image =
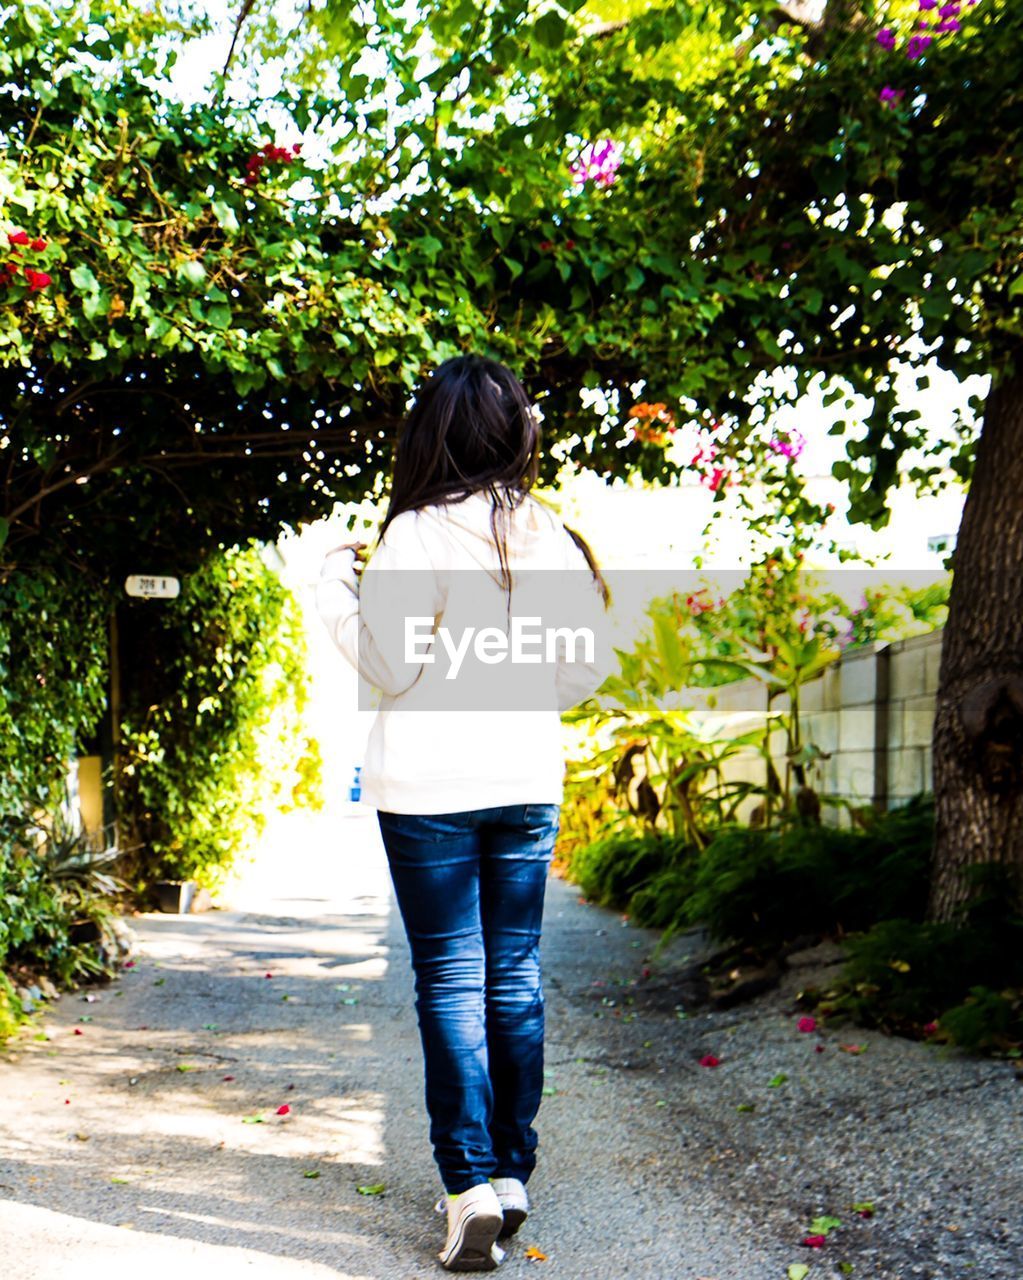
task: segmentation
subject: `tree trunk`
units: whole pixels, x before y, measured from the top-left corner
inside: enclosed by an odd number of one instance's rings
[[[1015,878],[1016,893],[1023,884],[1023,373],[1006,376],[991,392],[953,560],[954,577],[943,644],[933,743],[937,824],[929,912],[933,919],[954,920],[972,895],[969,869],[979,864],[999,865]]]

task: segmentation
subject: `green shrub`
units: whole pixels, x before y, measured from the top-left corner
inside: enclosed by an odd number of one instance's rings
[[[570,871],[571,878],[591,901],[604,905],[632,910],[636,895],[665,873],[676,871],[680,863],[692,858],[691,850],[683,842],[665,835],[651,833],[639,836],[612,836],[578,851],[573,855]]]
[[[300,800],[315,800],[319,790],[319,757],[301,732],[301,713],[308,695],[304,633],[298,605],[256,545],[216,553],[199,570],[185,577],[180,597],[164,605],[128,604],[121,609],[125,656],[124,762],[119,777],[119,801],[127,845],[133,848],[132,883],[143,892],[157,880],[194,878],[214,885],[237,855],[260,831],[269,812]]]
[[[962,925],[903,919],[884,920],[848,942],[845,973],[834,991],[827,994],[827,1003],[865,1024],[912,1031],[935,1021],[944,1037],[968,1049],[989,1051],[1023,1041],[1023,920],[1013,906],[1015,899],[1003,868],[976,868],[973,900]]]
[[[69,761],[81,752],[82,739],[94,733],[105,707],[107,683],[108,607],[105,595],[78,572],[38,563],[30,571],[0,570],[0,817],[26,818],[38,811],[51,809],[63,793]]]
[[[22,967],[35,974],[45,974],[64,987],[111,972],[117,951],[111,936],[112,905],[122,886],[109,872],[117,854],[112,850],[94,850],[85,838],[58,816],[26,825],[7,820],[0,828],[0,902],[4,903],[0,923],[0,967]]]
[[[715,938],[772,947],[802,934],[860,930],[887,916],[921,917],[926,905],[933,824],[933,805],[923,798],[871,819],[864,829],[843,830],[817,825],[796,825],[770,830],[731,828],[719,832],[697,861],[693,893],[684,907],[688,921],[704,923]]]

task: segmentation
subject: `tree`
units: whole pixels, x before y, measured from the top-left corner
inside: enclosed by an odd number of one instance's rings
[[[649,6],[634,0],[534,8],[519,0],[407,8],[379,0],[356,8],[331,0],[308,6],[297,29],[281,30],[271,0],[245,0],[228,69],[202,107],[182,106],[161,81],[168,55],[166,19],[116,9],[102,33],[31,3],[9,30],[0,118],[12,143],[2,166],[7,202],[57,245],[51,286],[14,272],[0,350],[9,378],[5,504],[13,545],[42,528],[73,538],[84,519],[115,548],[123,515],[155,537],[182,523],[193,545],[241,530],[258,534],[376,481],[408,389],[428,365],[456,349],[480,348],[516,364],[545,408],[552,466],[566,458],[608,473],[672,476],[653,417],[627,429],[634,402],[700,423],[719,452],[708,481],[721,491],[739,467],[785,469],[771,432],[771,411],[819,385],[839,401],[859,391],[872,405],[835,471],[849,484],[853,516],[883,524],[886,494],[907,464],[918,481],[973,469],[975,424],[962,422],[956,440],[937,440],[895,394],[894,368],[989,374],[993,381],[958,549],[934,741],[938,817],[933,912],[952,917],[969,894],[968,864],[1023,868],[1023,546],[1018,491],[1021,187],[1023,13],[1007,0],[825,0],[717,0]],[[272,123],[315,140],[299,159],[264,149]],[[253,98],[254,68],[270,59],[283,70],[283,89],[268,103]]]

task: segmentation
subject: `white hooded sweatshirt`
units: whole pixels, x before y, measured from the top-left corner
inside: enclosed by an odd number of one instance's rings
[[[358,580],[350,550],[328,554],[317,590],[317,609],[339,649],[381,697],[362,772],[362,801],[386,812],[413,814],[449,813],[515,804],[562,803],[564,769],[560,712],[586,699],[613,666],[600,590],[582,553],[559,520],[533,497],[501,509],[512,588],[506,588],[491,524],[492,504],[488,494],[476,493],[463,500],[401,513],[390,525]],[[555,625],[575,636],[548,647]]]

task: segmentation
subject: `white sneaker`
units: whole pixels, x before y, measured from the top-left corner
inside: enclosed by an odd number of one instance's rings
[[[446,1207],[448,1223],[448,1236],[444,1247],[439,1254],[440,1261],[447,1270],[458,1272],[495,1270],[505,1254],[495,1243],[503,1225],[502,1206],[491,1183],[482,1183],[455,1197],[445,1197],[436,1207],[442,1212]]]
[[[520,1180],[513,1178],[499,1178],[491,1180],[491,1185],[496,1194],[501,1206],[503,1217],[503,1224],[498,1238],[505,1238],[514,1235],[526,1220],[530,1208],[530,1204],[525,1186]]]

